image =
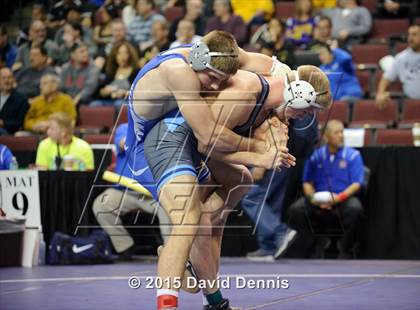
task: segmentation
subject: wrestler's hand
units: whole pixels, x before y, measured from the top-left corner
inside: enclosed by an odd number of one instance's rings
[[[287,148],[287,143],[289,138],[288,133],[288,127],[283,123],[275,116],[268,120],[270,130],[267,138],[269,139],[270,145],[273,145],[279,149],[279,150]],[[288,152],[283,160],[283,167],[291,168],[291,166],[295,166],[296,162],[296,158]]]
[[[287,162],[289,156],[288,149],[285,147],[279,148],[274,145],[271,145],[270,149],[264,154],[261,155],[261,161],[260,166],[268,170],[278,169],[282,167],[284,167],[289,168],[290,166]]]

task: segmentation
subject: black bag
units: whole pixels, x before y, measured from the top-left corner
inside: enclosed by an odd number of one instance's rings
[[[54,233],[53,237],[49,246],[49,250],[47,263],[51,265],[85,264],[101,264],[112,263],[112,249],[107,234],[101,230],[96,230],[91,233],[89,237],[74,237],[58,232]]]

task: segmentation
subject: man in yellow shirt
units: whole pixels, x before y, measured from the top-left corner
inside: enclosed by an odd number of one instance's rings
[[[241,16],[245,23],[258,23],[257,19],[261,25],[262,24],[266,21],[270,19],[274,13],[275,10],[274,5],[272,0],[255,0],[251,1],[247,0],[231,0],[232,7],[235,14]]]
[[[65,112],[58,112],[51,115],[48,119],[49,122],[47,132],[48,137],[40,142],[37,150],[36,165],[41,168],[49,170],[59,170],[63,169],[68,170],[77,170],[81,171],[94,169],[94,162],[93,151],[90,145],[85,141],[74,136],[73,135],[74,122]]]
[[[39,133],[46,133],[48,126],[48,117],[56,112],[65,112],[75,122],[77,114],[75,105],[73,100],[70,96],[59,91],[60,78],[54,74],[48,73],[42,76],[40,84],[41,95],[35,98],[31,104],[24,121],[24,129],[27,131],[31,131]]]

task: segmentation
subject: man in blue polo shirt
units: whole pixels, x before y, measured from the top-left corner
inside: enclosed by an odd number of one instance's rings
[[[327,125],[324,137],[326,144],[316,150],[306,162],[303,175],[303,189],[304,197],[292,204],[288,211],[288,225],[294,229],[306,240],[314,241],[316,253],[315,257],[322,258],[324,250],[329,247],[330,239],[320,236],[319,227],[324,234],[326,229],[332,221],[339,222],[344,234],[337,244],[340,258],[350,258],[354,253],[354,248],[357,237],[358,225],[363,214],[363,210],[360,199],[356,196],[364,182],[364,165],[360,153],[355,149],[344,146],[343,124],[336,120],[330,120]]]
[[[0,144],[0,170],[8,170],[11,168],[10,166],[13,160],[13,155],[9,148],[6,145]]]

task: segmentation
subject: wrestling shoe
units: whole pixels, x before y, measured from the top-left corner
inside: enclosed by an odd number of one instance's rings
[[[189,293],[195,294],[199,292],[200,292],[200,288],[197,286],[199,285],[195,286],[188,285],[188,278],[192,277],[196,279],[197,281],[193,281],[198,284],[198,278],[197,277],[193,267],[189,259],[188,258],[186,265],[182,282],[181,289]],[[162,245],[158,247],[157,251],[157,255],[160,256],[162,249],[163,251],[163,247]]]
[[[207,305],[203,306],[203,310],[242,310],[242,308],[234,307],[230,307],[228,299],[223,299],[216,305]]]
[[[293,229],[289,228],[288,228],[285,234],[285,235],[278,246],[273,258],[277,259],[281,258],[287,251],[295,241],[297,238],[297,231]]]

